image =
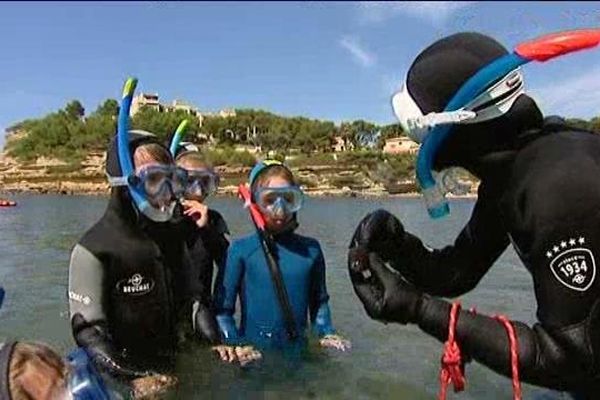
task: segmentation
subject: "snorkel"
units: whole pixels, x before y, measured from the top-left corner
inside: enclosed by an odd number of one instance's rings
[[[169,207],[164,206],[159,209],[153,206],[149,203],[140,187],[132,184],[132,179],[135,175],[135,170],[132,159],[129,138],[129,115],[133,97],[137,84],[137,78],[128,78],[124,86],[118,120],[117,137],[118,158],[121,171],[121,177],[109,178],[109,182],[113,185],[126,185],[131,196],[133,202],[138,211],[142,213],[155,222],[165,222],[170,220],[175,205],[174,201]]]
[[[169,150],[173,157],[175,157],[177,150],[182,139],[189,125],[189,121],[187,119],[183,119],[185,120],[181,121],[176,130],[170,144]]]
[[[433,169],[435,159],[444,142],[451,134],[453,124],[460,123],[467,123],[474,118],[465,107],[499,80],[517,68],[532,61],[544,62],[559,56],[573,52],[594,47],[600,43],[600,29],[568,31],[550,34],[517,45],[513,52],[497,59],[481,69],[464,83],[448,103],[442,112],[427,116],[431,122],[432,129],[423,139],[422,145],[417,158],[416,169],[417,180],[422,190],[430,217],[435,218],[443,217],[449,214],[449,205],[443,189],[443,184],[435,179]],[[447,118],[443,118],[442,114],[446,114]]]

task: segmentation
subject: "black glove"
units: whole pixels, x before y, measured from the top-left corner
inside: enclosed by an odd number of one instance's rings
[[[404,242],[405,232],[403,225],[394,215],[383,209],[380,209],[370,213],[362,219],[355,231],[351,241],[350,248],[362,247],[369,252],[374,252],[384,261],[390,263],[393,268],[398,270],[394,264],[402,260],[401,249]]]
[[[112,346],[110,342],[110,336],[104,327],[100,324],[89,324],[81,314],[75,314],[71,320],[76,342],[79,346],[84,347],[96,365],[100,370],[108,372],[112,376],[120,380],[129,380],[152,375],[155,372],[142,370],[128,363]]]
[[[192,308],[193,331],[195,335],[202,340],[214,345],[221,344],[221,335],[215,318],[213,312],[199,301],[194,301]]]
[[[372,318],[384,322],[397,322],[402,324],[418,322],[420,310],[423,300],[423,295],[402,278],[400,274],[389,269],[378,255],[361,247],[350,248],[348,260],[348,265],[350,276],[355,292],[363,304],[367,314]]]

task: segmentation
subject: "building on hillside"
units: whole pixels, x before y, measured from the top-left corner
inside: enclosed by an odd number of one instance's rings
[[[236,113],[234,109],[223,109],[218,112],[218,115],[222,118],[236,117]]]
[[[154,110],[160,112],[166,112],[183,111],[198,119],[201,127],[205,117],[217,117],[224,118],[235,117],[236,113],[234,109],[227,108],[215,113],[209,112],[202,113],[198,108],[182,100],[174,100],[169,104],[164,104],[160,102],[159,94],[155,93],[141,93],[133,97],[130,114],[133,116],[137,113],[144,107],[149,107]]]
[[[334,142],[331,147],[332,151],[335,152],[341,152],[350,151],[354,150],[354,146],[352,142],[348,142],[341,136],[335,136],[334,138]]]
[[[141,93],[133,98],[131,106],[131,111],[130,113],[132,117],[134,115],[138,112],[144,107],[148,107],[156,111],[162,112],[162,106],[159,101],[159,96],[157,93],[151,94]]]
[[[415,154],[419,148],[419,144],[413,141],[409,138],[405,136],[400,136],[386,139],[385,144],[383,148],[383,153],[390,154]]]
[[[171,104],[164,107],[166,112],[182,111],[188,114],[197,118],[199,122],[200,126],[202,126],[203,116],[199,110],[195,107],[181,100],[173,100]]]

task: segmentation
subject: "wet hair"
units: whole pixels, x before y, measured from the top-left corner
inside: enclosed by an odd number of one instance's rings
[[[10,360],[8,377],[9,381],[9,388],[12,400],[54,400],[66,390],[67,386],[67,376],[69,371],[69,367],[57,353],[49,347],[43,344],[19,342],[16,343]]]
[[[135,166],[139,165],[152,162],[157,162],[163,164],[171,164],[173,160],[172,156],[166,148],[156,143],[146,143],[148,144],[143,144],[137,147],[134,152],[133,158]]]
[[[175,160],[178,166],[185,168],[184,165],[189,168],[196,168],[200,169],[202,168],[211,169],[212,165],[208,161],[201,153],[195,151],[191,152],[184,152],[177,156]]]
[[[280,177],[288,181],[291,185],[295,185],[296,183],[295,179],[290,169],[282,165],[274,165],[268,167],[259,174],[253,183],[251,188],[253,192],[258,188],[264,187],[271,178],[276,177]]]

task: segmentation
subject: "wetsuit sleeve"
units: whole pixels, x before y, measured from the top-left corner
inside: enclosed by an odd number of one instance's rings
[[[85,348],[99,367],[114,376],[126,380],[148,375],[148,372],[138,370],[122,360],[119,351],[114,348],[111,338],[105,304],[103,284],[104,276],[104,269],[102,264],[94,255],[81,245],[76,245],[72,252],[69,270],[69,286],[68,293],[70,314],[73,334],[77,345]]]
[[[318,252],[312,272],[312,278],[311,282],[312,286],[309,310],[313,332],[320,337],[326,335],[335,333],[332,322],[330,309],[328,303],[329,297],[326,285],[326,267],[323,252],[317,243]]]
[[[442,249],[431,249],[425,246],[419,238],[407,232],[397,249],[390,249],[393,259],[398,260],[392,264],[407,279],[420,289],[431,295],[449,297],[456,297],[473,289],[509,244],[509,239],[504,229],[497,206],[497,199],[493,194],[487,193],[482,183],[479,190],[479,195],[470,220],[460,233],[453,245],[447,246]]]
[[[536,324],[531,328],[522,322],[511,321],[515,329],[518,346],[519,374],[521,381],[558,390],[576,391],[586,385],[584,377],[588,376],[586,362],[569,354],[573,349],[573,341],[586,336],[584,326],[572,327],[561,332],[551,332],[540,324]],[[500,322],[490,317],[471,313],[467,311],[460,311],[456,329],[456,339],[465,354],[506,377],[511,377],[510,343],[506,329]],[[422,330],[435,337],[441,342],[446,342],[448,335],[448,324],[451,305],[443,300],[426,297],[421,306],[419,326]]]
[[[241,339],[234,319],[235,307],[237,298],[240,292],[243,276],[244,267],[242,249],[238,246],[232,245],[229,249],[221,283],[216,287],[215,296],[215,307],[217,315],[217,321],[225,343],[232,345],[240,343]]]

